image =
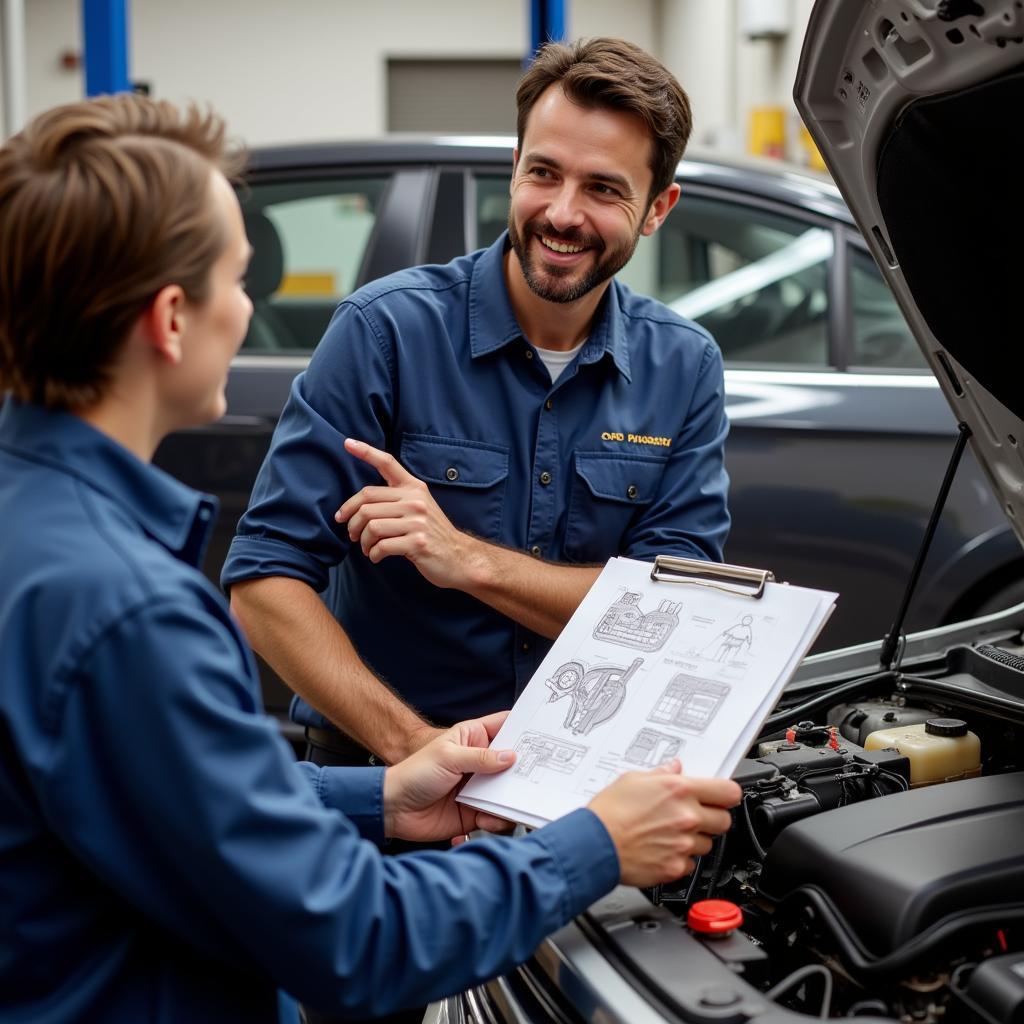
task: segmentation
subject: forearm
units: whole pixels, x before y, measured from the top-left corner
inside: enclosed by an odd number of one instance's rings
[[[265,577],[236,583],[231,590],[231,605],[252,646],[295,692],[358,742],[391,764],[403,758],[419,746],[415,734],[432,727],[365,666],[342,628],[307,584],[287,577]]]
[[[525,627],[545,637],[554,638],[559,634],[601,572],[601,567],[565,565],[541,561],[524,553],[505,548],[474,538],[468,538],[469,548],[467,563],[470,567],[463,590]]]

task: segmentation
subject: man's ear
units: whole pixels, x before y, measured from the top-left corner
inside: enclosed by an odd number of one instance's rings
[[[180,285],[168,285],[160,290],[140,317],[140,324],[147,342],[160,358],[174,365],[180,364],[183,356],[183,347],[182,343],[186,328],[186,296]]]
[[[653,234],[661,225],[671,210],[677,203],[681,193],[681,186],[674,181],[651,202],[640,233],[646,236]]]

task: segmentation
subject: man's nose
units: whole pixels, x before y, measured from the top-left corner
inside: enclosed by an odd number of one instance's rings
[[[558,231],[581,226],[584,218],[582,199],[576,188],[567,182],[561,187],[556,195],[550,201],[547,212],[547,216],[552,226]]]

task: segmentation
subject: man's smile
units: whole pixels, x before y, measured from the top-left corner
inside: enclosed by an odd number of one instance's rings
[[[581,245],[575,245],[551,239],[540,234],[538,237],[542,245],[555,252],[573,254],[581,252],[585,247]]]

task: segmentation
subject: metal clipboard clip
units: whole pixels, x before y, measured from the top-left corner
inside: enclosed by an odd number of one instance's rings
[[[711,588],[733,594],[759,599],[763,596],[766,583],[776,581],[772,571],[732,565],[714,563],[674,556],[661,555],[656,557],[650,576],[652,580],[659,582],[681,583]]]

